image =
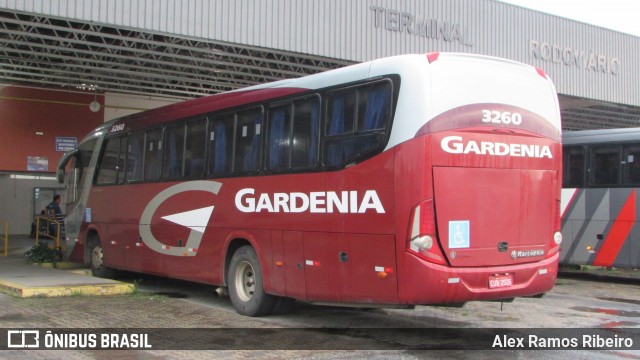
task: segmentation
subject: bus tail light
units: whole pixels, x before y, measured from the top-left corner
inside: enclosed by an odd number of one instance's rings
[[[437,242],[436,233],[435,214],[433,200],[426,200],[415,207],[412,211],[410,218],[408,242],[408,250],[427,261],[439,264],[447,264],[440,247]]]

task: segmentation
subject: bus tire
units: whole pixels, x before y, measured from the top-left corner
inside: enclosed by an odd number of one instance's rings
[[[256,252],[251,246],[243,246],[236,251],[231,259],[230,264],[227,283],[232,304],[238,313],[248,316],[259,316],[268,315],[273,309],[277,298],[264,292],[262,271],[260,265]]]
[[[89,263],[91,271],[93,276],[103,278],[111,278],[115,275],[115,271],[113,269],[109,268],[104,265],[104,252],[102,244],[99,238],[96,235],[89,244]]]

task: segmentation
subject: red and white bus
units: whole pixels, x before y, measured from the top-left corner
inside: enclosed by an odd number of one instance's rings
[[[557,275],[560,230],[561,152],[559,107],[554,86],[542,70],[507,60],[464,54],[433,53],[386,58],[310,76],[192,100],[110,121],[91,133],[59,163],[60,176],[67,172],[67,252],[71,258],[90,264],[95,275],[106,276],[117,268],[227,287],[236,311],[249,316],[269,314],[276,306],[285,307],[295,299],[312,303],[355,304],[362,306],[409,306],[417,304],[449,304],[540,295],[552,289]]]

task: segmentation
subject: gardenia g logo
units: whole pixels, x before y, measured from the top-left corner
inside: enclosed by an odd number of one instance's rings
[[[168,246],[161,243],[153,236],[151,229],[151,224],[153,217],[159,206],[172,196],[189,191],[202,191],[211,193],[217,195],[223,183],[212,181],[192,181],[175,185],[168,188],[157,194],[149,203],[144,210],[140,219],[139,226],[139,231],[141,239],[150,249],[163,254],[177,256],[195,256],[200,243],[204,234],[206,227],[213,212],[214,206],[207,207],[161,217],[163,219],[191,229],[188,239],[185,246]]]

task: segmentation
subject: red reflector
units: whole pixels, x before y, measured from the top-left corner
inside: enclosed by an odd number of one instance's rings
[[[547,79],[546,73],[541,68],[535,67],[536,70],[539,75],[546,79]]]
[[[435,53],[431,53],[427,54],[427,58],[430,64],[431,63],[432,63],[439,59],[438,58],[440,53],[438,52],[433,52]]]

